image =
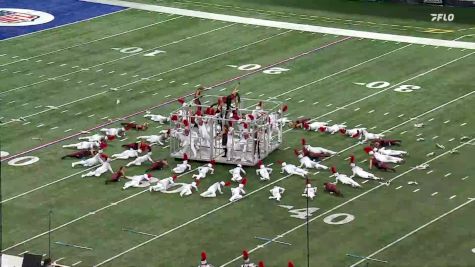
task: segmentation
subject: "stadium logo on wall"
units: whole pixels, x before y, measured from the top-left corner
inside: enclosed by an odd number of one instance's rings
[[[53,20],[54,16],[48,13],[40,11],[26,9],[6,8],[0,8],[0,26],[29,26],[42,24],[47,23]]]

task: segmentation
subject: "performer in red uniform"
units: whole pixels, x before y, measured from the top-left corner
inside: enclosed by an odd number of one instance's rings
[[[377,139],[371,141],[371,146],[378,147],[378,148],[381,147],[396,146],[400,146],[402,141],[401,140],[387,139]]]
[[[148,129],[148,123],[146,122],[142,124],[131,123],[129,122],[125,122],[120,124],[126,129],[124,130],[131,130],[131,129],[139,131],[144,131]]]
[[[145,142],[141,141],[138,142],[127,144],[122,145],[122,147],[129,149],[140,150],[144,153],[147,153],[151,151],[152,150],[150,145]]]
[[[375,157],[372,157],[370,160],[370,164],[369,168],[371,169],[374,166],[378,169],[386,171],[390,170],[394,172],[396,172],[395,168],[393,168],[390,164],[378,161]]]
[[[329,193],[331,194],[335,194],[337,196],[343,197],[343,195],[339,189],[337,188],[336,184],[334,184],[330,182],[325,182],[324,185],[324,191]]]
[[[125,170],[126,170],[124,166],[121,166],[118,171],[112,174],[111,179],[106,180],[105,183],[106,184],[108,184],[112,182],[117,182],[121,180],[119,179],[125,176]]]
[[[80,150],[80,151],[65,155],[66,156],[61,157],[61,159],[71,158],[75,158],[79,159],[92,157],[93,156],[97,154],[97,151],[95,150]]]
[[[159,160],[152,163],[152,165],[144,172],[150,172],[156,170],[161,170],[166,167],[168,167],[168,161],[166,160]]]

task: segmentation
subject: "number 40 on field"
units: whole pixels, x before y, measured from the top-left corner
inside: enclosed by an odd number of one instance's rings
[[[356,82],[352,83],[358,85],[363,85],[368,88],[375,89],[380,89],[389,88],[387,87],[393,88],[394,91],[399,92],[406,93],[421,89],[421,87],[416,85],[402,84],[398,84],[391,86],[390,82],[382,81],[376,81],[374,82],[366,83]]]

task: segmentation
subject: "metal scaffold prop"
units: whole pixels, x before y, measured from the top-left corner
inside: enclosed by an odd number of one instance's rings
[[[272,100],[264,100],[245,98],[240,98],[238,94],[232,94],[228,96],[205,95],[187,102],[183,99],[179,100],[181,107],[170,114],[170,127],[171,131],[170,146],[171,157],[183,159],[185,152],[190,160],[203,161],[213,161],[226,164],[239,164],[249,166],[255,165],[279,147],[282,142],[282,125],[281,121],[282,115],[287,109],[281,102]]]

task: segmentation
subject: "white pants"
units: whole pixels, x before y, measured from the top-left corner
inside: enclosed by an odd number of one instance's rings
[[[200,194],[201,198],[202,197],[208,198],[215,197],[217,196],[216,191],[212,191],[208,190]]]
[[[237,201],[241,199],[243,196],[239,194],[235,194],[234,196],[233,194],[229,200],[231,202]]]

